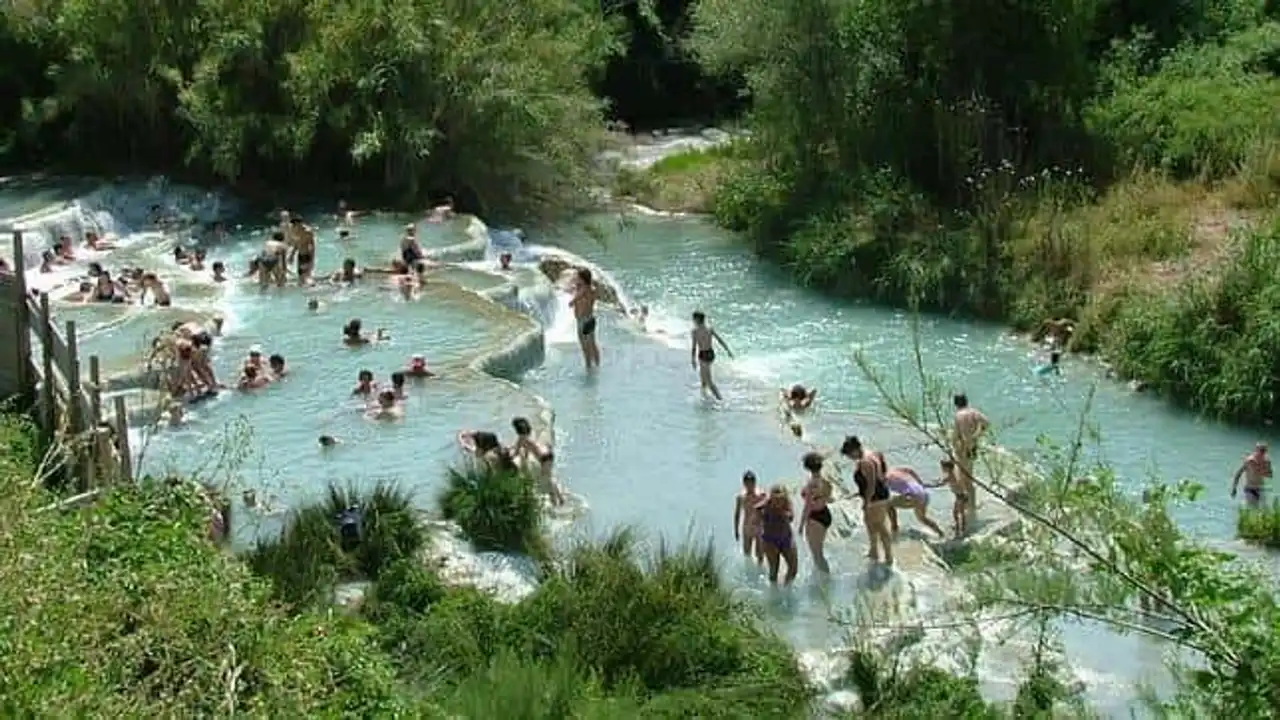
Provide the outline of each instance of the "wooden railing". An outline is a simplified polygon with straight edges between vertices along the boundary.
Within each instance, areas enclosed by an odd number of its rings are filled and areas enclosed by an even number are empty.
[[[12,350],[0,349],[0,394],[17,395],[33,402],[38,423],[47,440],[56,441],[72,454],[67,458],[83,492],[113,483],[131,480],[133,476],[126,404],[123,397],[115,396],[109,417],[104,414],[99,358],[89,356],[87,383],[81,361],[75,321],[66,321],[60,328],[56,325],[47,293],[30,293],[25,282],[23,235],[15,231],[13,238],[14,272],[0,278],[0,344],[13,339]]]

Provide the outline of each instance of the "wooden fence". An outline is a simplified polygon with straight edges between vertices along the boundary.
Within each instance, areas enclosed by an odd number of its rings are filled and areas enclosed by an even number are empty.
[[[132,480],[133,474],[125,398],[116,395],[109,414],[104,412],[99,357],[89,356],[87,368],[81,363],[76,325],[72,320],[56,325],[47,293],[30,292],[25,281],[24,249],[21,231],[13,234],[13,271],[0,276],[0,398],[18,398],[24,407],[31,407],[45,439],[68,451],[63,460],[83,491],[91,491],[113,483]]]

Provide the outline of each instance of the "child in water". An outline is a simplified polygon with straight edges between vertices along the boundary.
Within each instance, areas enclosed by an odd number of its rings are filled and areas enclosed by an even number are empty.
[[[691,365],[699,371],[701,390],[705,393],[709,391],[716,400],[722,400],[722,395],[713,379],[711,369],[716,357],[713,344],[718,343],[730,358],[735,357],[725,342],[712,327],[708,325],[706,315],[701,311],[695,311],[692,315],[693,325],[691,351]]]
[[[1056,350],[1051,352],[1048,364],[1042,365],[1035,369],[1035,374],[1042,377],[1050,375],[1061,375],[1060,361],[1061,359],[1061,352]]]
[[[734,538],[741,543],[743,554],[749,558],[754,557],[758,564],[764,562],[764,551],[760,538],[760,507],[768,499],[768,494],[758,489],[756,474],[749,469],[742,477],[742,490],[735,498],[734,521]]]
[[[946,486],[953,492],[954,502],[952,510],[953,528],[957,538],[962,537],[967,530],[967,520],[968,498],[965,486],[956,475],[956,467],[954,461],[944,457],[940,462],[942,477],[937,483],[926,485],[926,487],[935,488]]]

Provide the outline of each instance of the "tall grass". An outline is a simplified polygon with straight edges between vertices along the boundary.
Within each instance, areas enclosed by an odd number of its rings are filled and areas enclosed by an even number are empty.
[[[412,678],[436,678],[454,685],[470,707],[518,707],[532,699],[504,694],[483,698],[475,687],[477,673],[510,672],[530,687],[546,682],[548,692],[563,695],[557,706],[570,706],[603,692],[614,698],[635,698],[657,716],[744,717],[795,717],[812,694],[787,644],[768,632],[731,599],[721,584],[710,547],[643,553],[632,533],[624,530],[598,544],[580,543],[555,564],[558,570],[529,597],[509,607],[482,593],[465,589],[404,593],[390,584],[398,581],[389,574],[376,583],[367,609],[376,616],[385,643]],[[418,578],[415,587],[431,587],[431,582]]]
[[[439,508],[444,517],[457,523],[467,537],[478,550],[523,553],[538,560],[548,557],[548,545],[543,533],[542,501],[531,478],[517,470],[503,470],[484,463],[472,462],[460,467],[452,467],[447,470],[446,485],[439,496]]]
[[[1274,500],[1270,506],[1248,507],[1241,507],[1238,512],[1237,519],[1237,536],[1241,539],[1269,548],[1280,549],[1280,500]]]
[[[426,531],[419,523],[408,495],[392,485],[380,484],[368,490],[330,486],[324,499],[294,511],[278,537],[259,541],[247,557],[248,564],[259,575],[270,578],[280,598],[292,604],[326,603],[330,601],[334,587],[343,580],[360,579],[376,580],[383,570],[398,560],[415,557],[426,542]],[[351,508],[359,508],[359,540],[353,543],[344,541],[341,535],[339,518]]]
[[[1280,415],[1280,272],[1280,221],[1268,228],[1247,232],[1237,238],[1238,248],[1232,261],[1216,273],[1195,275],[1169,288],[1135,295],[1119,309],[1102,346],[1123,375],[1142,380],[1153,389],[1185,403],[1191,407],[1223,418],[1248,421],[1268,421]]]

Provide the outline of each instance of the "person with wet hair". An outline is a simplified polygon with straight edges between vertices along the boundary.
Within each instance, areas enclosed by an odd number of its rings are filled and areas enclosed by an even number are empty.
[[[882,466],[882,458],[878,461],[875,453],[867,452],[859,438],[851,435],[845,438],[840,449],[840,454],[854,463],[853,477],[859,497],[863,500],[864,523],[867,529],[869,543],[868,560],[878,562],[882,557],[884,564],[893,564],[892,547],[892,535],[889,528],[888,511],[890,492],[884,480],[886,468]]]
[[[800,493],[804,503],[798,526],[798,534],[806,539],[815,567],[820,573],[829,574],[830,568],[825,556],[825,541],[833,521],[833,517],[828,504],[832,497],[832,485],[823,475],[824,459],[818,452],[808,452],[802,457],[801,464],[805,471],[809,473],[809,478]]]

